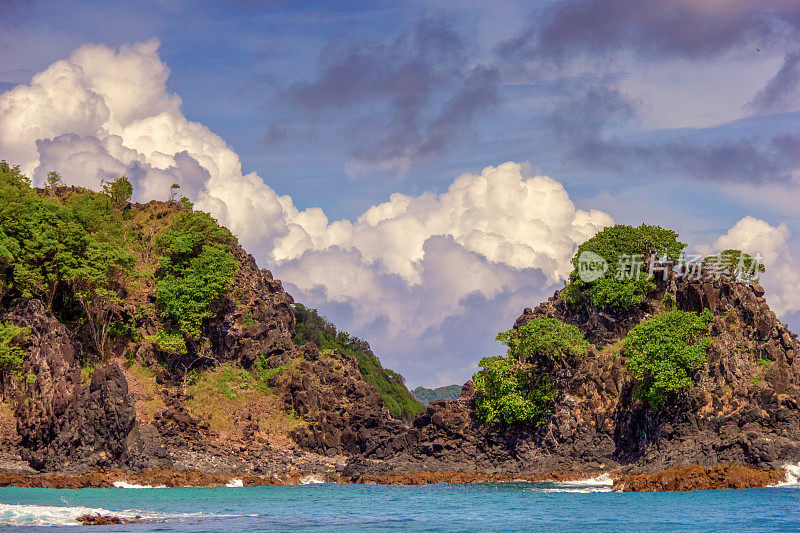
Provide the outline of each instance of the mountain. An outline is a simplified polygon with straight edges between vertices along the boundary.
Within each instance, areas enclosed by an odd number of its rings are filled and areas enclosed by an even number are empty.
[[[579,246],[566,286],[537,307],[525,309],[510,329],[497,336],[508,348],[507,355],[480,359],[481,370],[450,399],[433,399],[424,407],[410,394],[400,375],[383,367],[366,342],[339,330],[317,312],[295,302],[268,270],[259,268],[233,235],[184,198],[166,202],[130,203],[131,187],[123,177],[104,184],[103,192],[61,186],[53,173],[46,189],[33,189],[17,167],[0,162],[0,455],[0,484],[38,484],[44,486],[106,486],[119,477],[156,484],[224,484],[231,474],[252,483],[298,482],[308,472],[333,481],[425,483],[555,478],[609,474],[625,489],[736,487],[772,483],[783,475],[782,466],[800,461],[800,341],[770,310],[752,271],[760,271],[753,257],[730,249],[709,260],[705,275],[688,275],[677,233],[652,226],[613,226]],[[642,272],[663,260],[657,278],[617,275],[608,267],[638,256]],[[451,387],[414,390],[421,400],[455,392]]]
[[[0,411],[0,450],[6,470],[64,472],[79,472],[94,468],[140,471],[160,467],[211,472],[271,472],[331,470],[330,456],[364,453],[373,442],[399,431],[422,407],[414,400],[398,374],[383,368],[366,342],[339,331],[314,311],[295,303],[268,270],[260,269],[231,233],[184,198],[168,202],[130,203],[131,188],[124,178],[106,183],[103,192],[60,186],[54,174],[50,188],[35,190],[18,169],[3,162],[0,168],[0,385],[4,402]]]
[[[421,404],[425,406],[434,401],[441,400],[452,400],[457,399],[460,395],[461,389],[461,385],[450,385],[446,386],[440,387],[434,389],[430,389],[420,386],[417,387],[410,392],[416,400]]]
[[[576,298],[569,284],[535,309],[526,308],[509,332],[499,337],[508,342],[510,360],[528,348],[529,360],[515,359],[502,381],[515,392],[503,398],[512,415],[515,407],[538,402],[546,407],[529,420],[486,420],[492,375],[479,373],[463,386],[459,400],[431,402],[408,431],[391,437],[368,456],[376,461],[360,465],[363,476],[420,471],[455,471],[534,475],[555,471],[582,472],[593,475],[603,472],[654,473],[668,469],[680,476],[687,465],[713,466],[732,464],[758,469],[772,469],[800,461],[800,341],[770,310],[759,282],[710,274],[693,278],[670,266],[665,280],[659,275],[651,284],[641,286],[641,299],[625,308],[601,308],[586,289]],[[643,354],[654,356],[651,374],[640,375]],[[546,333],[557,323],[571,336],[554,339]],[[522,334],[530,323],[547,325],[530,339]],[[480,361],[485,373],[500,364],[495,357]],[[553,347],[576,334],[560,354]],[[688,328],[691,324],[691,334],[675,335],[675,327]],[[669,367],[675,359],[682,359],[683,369]],[[523,376],[512,383],[509,376]]]

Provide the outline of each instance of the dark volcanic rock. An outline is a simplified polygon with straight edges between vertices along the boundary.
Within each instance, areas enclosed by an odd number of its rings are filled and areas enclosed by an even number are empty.
[[[308,343],[301,349],[303,360],[289,371],[276,377],[272,384],[285,393],[286,407],[308,423],[293,430],[292,436],[301,447],[325,455],[370,453],[372,448],[398,430],[405,429],[405,423],[391,419],[376,388],[364,381],[355,358],[332,350],[322,354],[314,343]]]
[[[26,359],[22,369],[22,380],[5,373],[3,384],[4,396],[12,399],[24,457],[33,460],[42,460],[37,452],[45,448],[54,437],[56,430],[55,424],[65,413],[80,384],[80,344],[74,340],[66,328],[37,300],[17,299],[11,305],[1,319],[29,329],[23,345],[26,352]],[[35,376],[33,381],[28,380],[27,376]]]
[[[291,305],[293,301],[292,297],[284,291],[280,281],[274,279],[270,271],[258,268],[253,257],[237,244],[234,248],[234,255],[240,263],[235,275],[231,292],[242,295],[239,306],[228,306],[220,320],[212,321],[205,326],[205,333],[211,341],[212,352],[238,361],[246,368],[250,368],[261,354],[269,359],[271,365],[277,367],[289,360],[294,349],[292,334],[294,326],[294,315]]]
[[[586,302],[575,310],[556,294],[535,309],[526,309],[514,326],[519,327],[535,316],[554,317],[578,326],[593,344],[588,355],[553,371],[559,393],[552,416],[543,426],[488,424],[475,418],[473,384],[466,384],[459,400],[432,402],[408,431],[394,435],[376,447],[368,457],[384,460],[377,463],[354,463],[353,468],[362,473],[378,473],[388,469],[504,472],[595,471],[622,467],[648,473],[680,465],[712,465],[732,463],[759,468],[772,468],[800,460],[800,364],[795,354],[800,352],[798,340],[768,309],[761,286],[722,280],[682,281],[673,278],[660,284],[639,307],[624,313],[612,314],[598,311]],[[636,385],[626,370],[620,342],[631,328],[657,311],[667,289],[674,294],[678,309],[698,311],[708,307],[714,314],[707,363],[695,376],[696,386],[677,396],[657,414],[632,396]]]
[[[47,445],[42,457],[37,455],[35,467],[42,467],[47,470],[84,469],[88,467],[111,467],[118,466],[125,452],[125,442],[135,423],[135,415],[133,399],[128,393],[128,384],[120,368],[114,364],[96,370],[88,387],[81,388],[64,413],[56,422],[54,437]]]

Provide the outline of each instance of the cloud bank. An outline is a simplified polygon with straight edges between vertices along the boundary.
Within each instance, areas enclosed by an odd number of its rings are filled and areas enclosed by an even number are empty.
[[[562,185],[549,177],[534,175],[527,166],[511,162],[456,178],[444,194],[392,195],[387,202],[371,207],[355,220],[329,221],[321,208],[298,209],[289,196],[280,196],[255,173],[243,173],[239,158],[217,134],[182,115],[180,99],[165,89],[169,71],[158,55],[158,40],[113,49],[100,45],[87,45],[33,77],[31,82],[0,95],[0,152],[5,159],[17,163],[40,184],[51,169],[60,172],[67,183],[97,188],[101,180],[125,174],[134,184],[136,200],[165,199],[172,183],[239,236],[242,243],[289,285],[297,299],[328,309],[348,327],[369,338],[388,363],[406,372],[413,381],[433,385],[464,377],[481,354],[476,352],[476,338],[484,338],[482,348],[490,349],[495,331],[506,328],[511,318],[557,284],[570,269],[569,262],[576,245],[614,221],[604,212],[577,210]],[[458,335],[453,328],[471,322],[471,335]],[[479,308],[491,316],[478,315]]]
[[[49,170],[57,170],[68,183],[97,188],[102,179],[125,175],[134,183],[136,200],[166,199],[171,183],[179,183],[183,193],[233,231],[264,267],[272,269],[299,301],[318,307],[340,326],[370,340],[387,365],[405,373],[412,384],[439,385],[465,380],[480,357],[500,350],[492,340],[497,331],[507,328],[523,307],[533,305],[557,288],[571,268],[569,262],[577,245],[614,221],[603,211],[577,209],[562,185],[552,178],[534,174],[527,165],[509,162],[457,177],[442,194],[391,195],[387,202],[372,206],[354,220],[330,221],[321,208],[298,209],[291,197],[278,195],[256,173],[244,173],[238,155],[215,133],[182,115],[180,98],[166,90],[169,71],[158,55],[158,40],[117,48],[88,44],[34,76],[29,83],[0,94],[0,154],[41,183]],[[800,281],[796,264],[788,249],[789,229],[747,216],[707,248],[715,250],[733,247],[764,255],[767,268],[765,280],[771,305],[779,315],[800,310]],[[561,108],[562,122],[553,126],[566,132],[577,119],[593,136],[602,126],[605,112],[625,116],[631,111],[615,93],[597,89],[576,108]],[[599,112],[604,101],[617,102],[615,107]]]

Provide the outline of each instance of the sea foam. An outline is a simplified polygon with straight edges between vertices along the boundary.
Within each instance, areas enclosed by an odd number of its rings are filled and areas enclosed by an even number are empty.
[[[123,481],[116,481],[112,483],[113,487],[117,488],[130,489],[144,489],[163,488],[167,487],[163,485],[154,486],[130,483]]]
[[[786,472],[784,481],[771,486],[776,487],[795,487],[800,486],[800,463],[795,464],[784,464],[783,467]]]
[[[92,508],[77,506],[67,507],[55,506],[21,505],[4,504],[0,503],[0,524],[11,526],[73,526],[80,525],[76,518],[84,515],[91,514],[110,515],[132,519],[138,516],[144,519],[154,519],[159,518],[152,516],[146,517],[140,513],[132,511],[112,511],[101,508]]]
[[[586,493],[605,492],[609,492],[612,490],[613,480],[610,475],[605,473],[594,477],[580,480],[547,483],[546,486],[535,489],[544,492]]]

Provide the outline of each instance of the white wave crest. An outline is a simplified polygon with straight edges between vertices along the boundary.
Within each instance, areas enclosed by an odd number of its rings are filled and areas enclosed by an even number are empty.
[[[324,477],[320,475],[312,474],[304,476],[300,480],[300,484],[304,485],[311,484],[320,484],[325,483]]]
[[[782,465],[786,472],[784,481],[771,486],[775,487],[796,487],[800,486],[800,463],[794,464],[787,464]]]
[[[92,508],[76,506],[72,507],[0,504],[0,524],[7,526],[73,526],[80,525],[76,518],[84,515],[91,514],[109,515],[132,519],[138,516],[144,519],[156,519],[160,517],[146,516],[140,513],[132,511],[112,511],[101,508]]]
[[[240,479],[231,479],[230,482],[225,485],[227,487],[232,487],[230,488],[239,487],[243,487],[243,481]]]
[[[113,487],[117,488],[130,489],[143,489],[164,488],[168,488],[164,485],[160,485],[156,486],[145,485],[130,483],[123,481],[116,481],[112,483]]]
[[[610,475],[605,473],[594,477],[580,480],[547,483],[545,487],[538,488],[537,490],[544,492],[586,493],[605,492],[609,492],[612,490],[613,480]]]

